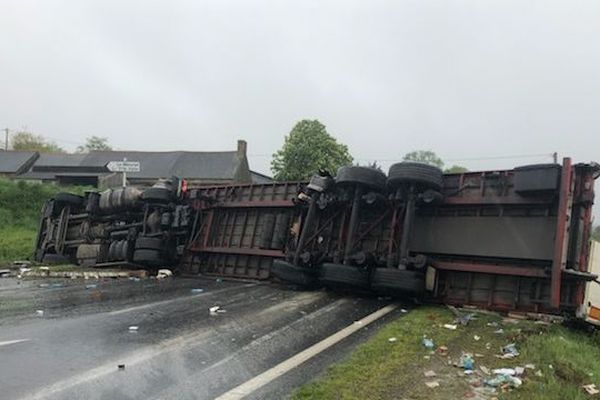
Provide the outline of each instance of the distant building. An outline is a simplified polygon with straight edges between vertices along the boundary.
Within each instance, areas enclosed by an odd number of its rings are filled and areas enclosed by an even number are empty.
[[[13,177],[28,171],[39,156],[38,152],[28,151],[0,151],[0,176]]]
[[[29,158],[22,152],[0,152],[0,175],[6,170],[5,174],[17,179],[42,182],[54,182],[67,185],[86,185],[99,187],[120,185],[121,174],[111,172],[106,168],[109,161],[140,161],[140,172],[127,173],[128,184],[146,186],[153,184],[157,179],[175,176],[186,178],[191,185],[205,185],[235,183],[267,183],[273,181],[270,177],[250,170],[247,157],[247,143],[239,139],[236,151],[204,152],[180,151],[154,152],[136,151],[94,151],[82,154],[53,154],[29,152]]]

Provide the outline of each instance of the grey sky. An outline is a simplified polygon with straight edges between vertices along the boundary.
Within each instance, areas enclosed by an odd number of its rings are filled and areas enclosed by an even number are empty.
[[[0,125],[15,129],[25,126],[35,133],[49,137],[68,149],[73,149],[89,135],[107,136],[115,148],[149,150],[232,150],[238,137],[248,140],[251,168],[267,173],[271,155],[298,119],[318,117],[361,163],[376,160],[386,166],[412,149],[432,149],[449,162],[477,169],[510,167],[515,165],[550,161],[553,150],[582,162],[599,158],[600,138],[600,1],[539,1],[277,1],[46,1],[0,0]],[[519,159],[464,160],[478,157],[543,154]]]

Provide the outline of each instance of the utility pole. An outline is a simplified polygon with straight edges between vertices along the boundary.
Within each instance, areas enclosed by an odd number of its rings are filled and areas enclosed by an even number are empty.
[[[6,128],[4,129],[5,133],[5,151],[8,151],[8,144],[9,132],[9,128]]]
[[[557,164],[558,162],[558,156],[557,152],[554,152],[553,155],[554,164]]]

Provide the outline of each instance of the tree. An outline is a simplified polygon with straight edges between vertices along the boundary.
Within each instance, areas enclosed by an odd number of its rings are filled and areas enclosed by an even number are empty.
[[[271,169],[276,180],[302,180],[310,178],[317,170],[326,170],[334,175],[338,168],[352,163],[353,159],[349,153],[346,145],[337,142],[335,138],[328,134],[325,126],[317,120],[302,120],[296,124],[286,137],[282,148],[274,154],[271,164]]]
[[[24,151],[33,151],[53,153],[63,153],[66,151],[55,143],[46,139],[40,135],[35,135],[26,131],[21,131],[14,134],[11,139],[13,150]]]
[[[592,239],[593,239],[600,242],[600,225],[598,225],[594,227],[592,233]]]
[[[444,163],[433,151],[427,150],[416,150],[418,151],[413,151],[406,154],[403,159],[405,161],[411,161],[424,163],[435,166],[441,169],[444,165]]]
[[[85,145],[77,147],[77,153],[86,153],[92,151],[109,151],[113,149],[108,143],[108,138],[95,136],[86,137],[86,141]]]
[[[468,172],[468,170],[466,167],[458,165],[453,165],[453,166],[444,170],[444,173],[461,173]]]

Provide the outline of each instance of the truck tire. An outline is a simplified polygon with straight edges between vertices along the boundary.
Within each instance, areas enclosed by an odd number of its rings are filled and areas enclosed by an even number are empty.
[[[356,166],[345,166],[338,169],[338,171],[335,180],[336,184],[341,185],[348,185],[357,184],[365,186],[373,190],[380,191],[384,189],[386,184],[386,177],[384,173],[376,169],[372,168]]]
[[[153,266],[158,266],[163,264],[163,258],[161,257],[161,253],[157,250],[137,249],[134,253],[133,258],[133,262],[144,265]]]
[[[425,290],[425,278],[423,273],[409,270],[401,270],[394,268],[376,268],[372,276],[371,286],[375,291],[387,294],[406,294],[417,295],[423,293]]]
[[[274,276],[287,283],[302,286],[311,286],[315,284],[317,280],[315,271],[300,267],[295,266],[288,262],[281,260],[275,260],[271,269],[271,272]]]
[[[338,286],[351,287],[365,289],[369,288],[369,271],[365,268],[347,265],[330,263],[324,263],[321,268],[319,280],[323,283],[330,286]]]
[[[81,196],[70,193],[62,192],[57,194],[54,198],[56,203],[59,203],[63,205],[67,205],[75,207],[79,207],[83,205],[84,198]]]
[[[440,191],[443,185],[443,174],[442,170],[434,166],[422,163],[414,162],[401,162],[392,165],[389,170],[387,181],[389,187],[396,188],[405,184],[416,184],[422,189],[433,189],[437,191]]]
[[[135,244],[135,250],[141,249],[162,251],[164,247],[163,242],[161,238],[149,237],[137,237]]]
[[[153,187],[151,188],[145,189],[140,198],[144,201],[150,202],[167,203],[171,201],[173,197],[173,193],[171,190],[164,188],[158,188]]]

